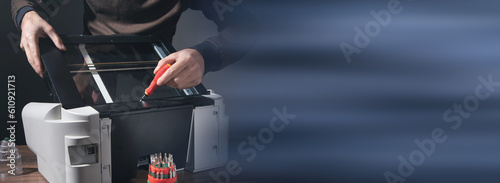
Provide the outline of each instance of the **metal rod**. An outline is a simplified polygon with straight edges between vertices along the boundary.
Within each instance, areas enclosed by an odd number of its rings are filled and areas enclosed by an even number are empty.
[[[104,69],[88,70],[82,70],[74,71],[70,71],[70,73],[79,73],[96,72],[102,72],[119,71],[136,70],[142,70],[153,69],[157,67],[137,67],[135,68],[125,68],[109,69]]]
[[[67,64],[67,66],[78,66],[95,65],[114,65],[125,64],[129,64],[146,63],[157,63],[160,61],[158,60],[156,61],[135,61],[119,62],[112,62],[98,63],[86,64],[88,63],[78,64]]]

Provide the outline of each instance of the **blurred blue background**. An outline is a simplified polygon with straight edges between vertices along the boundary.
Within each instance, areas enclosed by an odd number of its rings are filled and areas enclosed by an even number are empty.
[[[364,28],[367,23],[375,20],[369,12],[387,9],[388,0],[338,1],[299,1],[247,0],[242,4],[259,20],[261,32],[257,45],[247,57],[221,71],[207,74],[202,83],[224,97],[227,113],[230,118],[230,160],[235,160],[242,169],[241,173],[230,177],[232,182],[252,180],[256,182],[387,182],[383,172],[389,171],[398,175],[399,155],[407,160],[411,152],[418,149],[413,140],[431,138],[431,132],[436,128],[443,128],[448,139],[443,143],[437,144],[433,154],[426,156],[421,166],[415,166],[413,174],[404,178],[406,182],[500,182],[500,159],[500,86],[488,99],[479,101],[478,109],[470,113],[470,117],[463,119],[462,126],[454,131],[443,119],[443,113],[455,104],[463,104],[464,98],[475,94],[475,89],[480,84],[479,75],[487,78],[491,74],[493,81],[500,81],[500,14],[498,1],[428,0],[401,1],[402,12],[393,16],[389,24],[358,54],[353,54],[351,63],[347,62],[339,46],[342,41],[352,44],[356,34],[354,27]],[[2,74],[14,73],[19,76],[18,83],[39,81],[27,86],[19,86],[20,97],[18,107],[24,102],[47,100],[43,93],[31,94],[30,87],[44,87],[27,63],[22,51],[16,54],[6,36],[9,32],[18,33],[10,20],[6,0],[2,5],[2,55],[6,55],[2,62]],[[174,42],[174,48],[181,49],[195,44],[216,33],[216,27],[199,12],[189,10],[182,16]],[[285,105],[289,114],[297,115],[282,132],[276,133],[262,151],[257,150],[256,156],[251,162],[245,161],[250,155],[238,153],[238,145],[248,141],[248,136],[258,136],[260,130],[269,127],[270,120],[274,117],[273,108],[282,111]],[[81,25],[77,20],[81,20],[81,2],[71,0],[51,21],[60,34],[81,33]]]

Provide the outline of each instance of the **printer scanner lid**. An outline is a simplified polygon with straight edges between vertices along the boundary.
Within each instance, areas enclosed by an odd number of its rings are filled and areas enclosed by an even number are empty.
[[[161,38],[149,36],[122,35],[104,36],[73,35],[61,36],[67,50],[60,51],[47,39],[40,40],[41,58],[45,68],[44,78],[55,102],[60,102],[67,109],[86,106],[91,106],[102,112],[119,112],[124,105],[129,107],[123,111],[129,111],[167,106],[185,105],[185,103],[191,103],[195,105],[206,105],[213,104],[212,100],[202,96],[209,93],[202,83],[194,87],[182,90],[165,86],[160,87],[142,103],[138,102],[154,77],[153,71],[160,59],[176,51],[169,42]]]

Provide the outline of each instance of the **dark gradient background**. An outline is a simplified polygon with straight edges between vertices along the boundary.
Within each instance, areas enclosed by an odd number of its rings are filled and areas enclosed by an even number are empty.
[[[500,182],[500,106],[500,87],[487,99],[479,102],[479,108],[471,113],[456,131],[450,127],[454,124],[443,121],[443,113],[455,104],[462,104],[466,97],[474,94],[480,75],[486,78],[491,74],[493,81],[500,81],[500,1],[485,1],[445,0],[439,1],[423,0],[401,1],[402,13],[393,16],[389,25],[383,29],[360,54],[353,54],[351,63],[347,63],[339,46],[342,41],[353,44],[355,26],[362,27],[374,19],[370,14],[371,10],[379,11],[387,8],[388,0],[338,1],[298,1],[246,0],[243,5],[261,22],[261,35],[255,48],[245,59],[219,72],[207,74],[204,79],[205,86],[222,95],[226,104],[226,112],[230,117],[230,159],[239,162],[242,172],[230,178],[232,182],[251,180],[258,182],[385,182],[384,171],[390,171],[397,174],[400,154],[407,160],[410,153],[418,148],[413,141],[430,138],[434,128],[443,128],[448,139],[443,143],[437,144],[434,153],[426,157],[421,166],[416,166],[413,174],[405,178],[405,182]],[[6,36],[9,31],[18,34],[10,19],[8,3],[2,0],[1,33],[2,77],[6,78],[7,72],[18,75],[18,110],[20,115],[21,106],[30,101],[46,101],[43,90],[43,84],[32,71],[22,52],[15,53]],[[289,114],[297,115],[282,132],[274,133],[272,140],[250,163],[245,160],[250,155],[238,153],[238,145],[247,141],[247,136],[256,136],[261,129],[269,127],[269,122],[274,116],[273,107],[281,111],[285,105]],[[203,18],[200,12],[188,11],[182,18],[173,44],[178,50],[192,45],[216,33],[214,25]],[[71,1],[51,20],[59,33],[81,33],[81,2]],[[2,135],[7,131],[1,130]]]

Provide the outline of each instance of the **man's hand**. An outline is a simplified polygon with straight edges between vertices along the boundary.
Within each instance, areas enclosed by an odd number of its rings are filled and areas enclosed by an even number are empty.
[[[158,64],[154,71],[155,74],[164,64],[170,64],[172,65],[158,80],[157,84],[161,86],[161,85],[165,85],[176,88],[183,89],[192,87],[197,85],[201,83],[204,72],[204,60],[201,54],[197,50],[193,49],[185,49],[174,53],[162,59]]]
[[[57,34],[52,26],[50,25],[43,19],[34,11],[28,11],[24,16],[21,23],[20,27],[22,32],[20,44],[20,48],[25,51],[28,60],[31,66],[32,66],[36,73],[43,77],[43,70],[40,57],[40,53],[38,43],[40,37],[44,37],[49,36],[58,49],[65,51],[66,49],[61,39]]]

